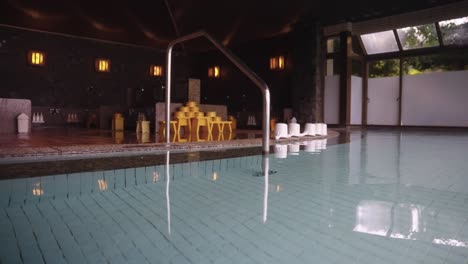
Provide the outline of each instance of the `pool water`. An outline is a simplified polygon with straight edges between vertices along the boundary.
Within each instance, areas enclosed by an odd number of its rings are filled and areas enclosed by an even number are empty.
[[[56,175],[0,181],[0,263],[464,263],[468,262],[468,136],[463,133],[376,132],[351,134],[351,143],[327,146],[325,141],[305,142],[301,144],[275,146],[276,152],[266,157],[253,156],[113,170]],[[261,171],[264,164],[268,168],[266,175]]]

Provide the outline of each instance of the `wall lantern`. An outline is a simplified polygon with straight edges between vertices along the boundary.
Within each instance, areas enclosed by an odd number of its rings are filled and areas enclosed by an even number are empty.
[[[43,66],[45,63],[45,56],[43,52],[39,51],[29,51],[28,56],[28,60],[31,65],[39,66]]]
[[[163,70],[162,66],[155,65],[151,65],[150,68],[150,75],[153,76],[159,77],[163,75]]]
[[[109,72],[110,70],[110,61],[106,59],[96,59],[95,64],[96,71],[101,72]]]
[[[213,78],[219,78],[220,74],[220,70],[219,66],[215,66],[208,68],[208,77]]]
[[[284,56],[275,56],[270,58],[270,70],[283,70],[284,68]]]

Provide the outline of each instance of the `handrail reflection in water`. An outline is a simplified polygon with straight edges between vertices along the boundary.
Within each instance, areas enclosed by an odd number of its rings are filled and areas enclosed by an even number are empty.
[[[263,218],[263,222],[265,223],[267,222],[268,208],[268,202],[269,182],[269,169],[270,165],[269,160],[269,156],[265,154],[263,156],[262,164],[264,176],[264,199]]]
[[[261,167],[264,179],[264,185],[263,208],[263,223],[267,223],[268,213],[268,204],[269,182],[269,175],[270,169],[269,171],[270,166],[269,155],[264,153],[262,156],[262,167]],[[166,202],[167,220],[167,224],[168,234],[171,235],[171,214],[170,191],[170,177],[171,179],[170,170],[170,151],[166,151]],[[218,173],[214,171],[212,181],[218,181]]]
[[[170,192],[169,194],[170,186],[170,151],[167,151],[166,154],[166,201],[167,217],[168,233],[170,236],[171,232],[171,219],[170,200]]]

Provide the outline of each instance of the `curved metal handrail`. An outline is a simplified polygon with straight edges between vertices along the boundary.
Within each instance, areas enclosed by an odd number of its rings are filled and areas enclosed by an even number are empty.
[[[170,144],[170,107],[171,85],[172,49],[177,44],[200,37],[205,37],[217,48],[242,72],[261,89],[263,96],[263,133],[262,145],[263,153],[265,154],[269,153],[270,109],[270,95],[269,88],[265,82],[259,77],[235,55],[223,45],[208,33],[204,31],[199,31],[176,39],[170,42],[167,51],[167,60],[166,83],[166,143],[168,147]]]

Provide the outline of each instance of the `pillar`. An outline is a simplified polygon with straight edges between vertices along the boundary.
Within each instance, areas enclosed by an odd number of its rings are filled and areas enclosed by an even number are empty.
[[[350,32],[340,32],[340,54],[339,65],[340,83],[339,81],[340,89],[340,97],[339,101],[340,105],[339,114],[339,121],[340,125],[346,126],[350,125],[351,101],[351,69],[352,61],[350,57],[352,53],[352,38]]]
[[[294,36],[293,71],[292,78],[291,101],[293,109],[293,114],[301,123],[312,122],[323,122],[323,65],[322,46],[322,29],[319,23],[315,21],[300,22],[295,29]]]

